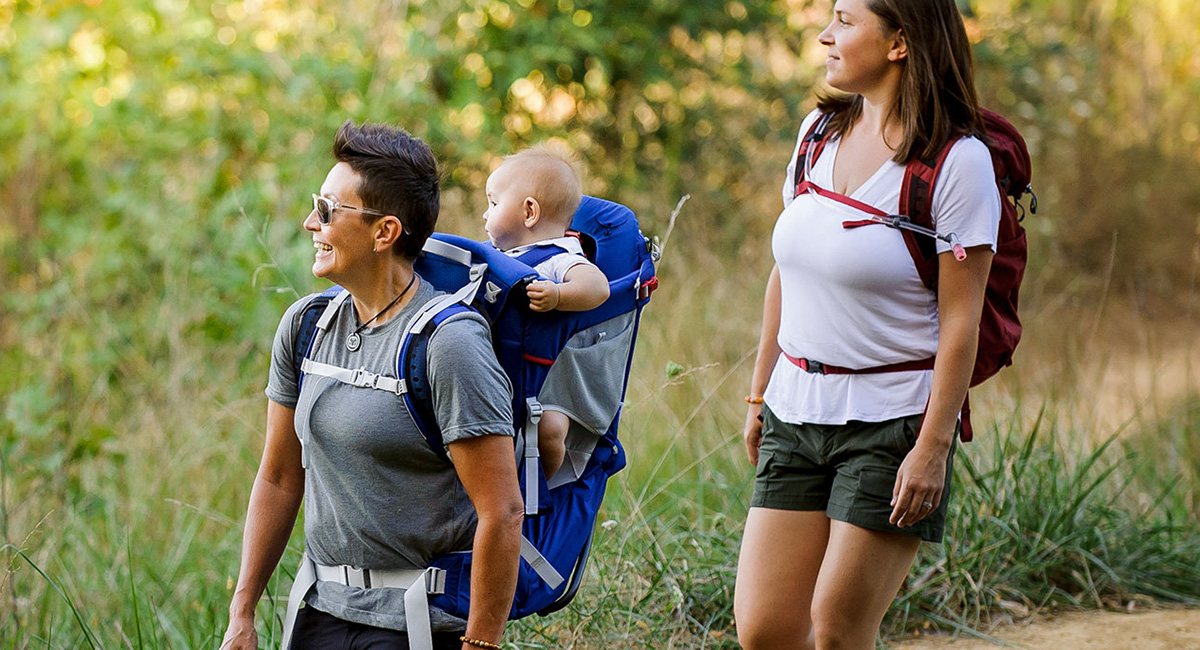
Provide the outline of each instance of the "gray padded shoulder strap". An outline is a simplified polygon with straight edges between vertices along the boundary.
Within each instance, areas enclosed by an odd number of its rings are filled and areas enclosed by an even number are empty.
[[[340,307],[350,295],[348,291],[344,289],[332,298],[317,323],[318,330],[322,331],[326,330]]]

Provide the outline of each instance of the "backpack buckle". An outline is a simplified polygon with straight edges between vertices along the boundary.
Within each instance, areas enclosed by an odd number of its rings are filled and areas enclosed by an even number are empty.
[[[651,294],[658,288],[659,284],[657,276],[652,276],[650,279],[640,284],[637,291],[638,299],[643,300],[649,298]]]
[[[380,375],[368,371],[363,368],[360,368],[353,371],[350,383],[357,387],[362,387],[374,389],[378,388],[378,382]]]
[[[800,368],[806,372],[814,374],[826,374],[825,364],[818,361],[814,361],[809,359],[800,359]]]

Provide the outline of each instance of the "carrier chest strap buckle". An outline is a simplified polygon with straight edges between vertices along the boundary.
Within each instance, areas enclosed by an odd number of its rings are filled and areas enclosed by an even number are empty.
[[[301,368],[303,372],[310,375],[327,377],[355,387],[379,390],[402,396],[407,392],[407,385],[404,380],[370,372],[362,368],[352,370],[314,361],[307,357],[303,362]]]

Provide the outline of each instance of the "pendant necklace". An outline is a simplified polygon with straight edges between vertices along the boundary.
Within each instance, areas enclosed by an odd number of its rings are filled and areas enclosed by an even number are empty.
[[[416,279],[417,275],[414,273],[408,284],[402,292],[386,306],[374,316],[364,323],[360,325],[350,334],[345,338],[345,346],[351,352],[357,351],[361,346],[362,340],[360,332],[367,327],[379,317],[397,303],[408,291],[413,285]]]

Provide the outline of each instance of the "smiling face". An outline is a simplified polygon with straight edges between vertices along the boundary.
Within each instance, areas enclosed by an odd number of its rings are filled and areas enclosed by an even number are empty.
[[[485,229],[492,243],[500,250],[509,250],[518,246],[539,241],[538,235],[530,229],[537,219],[531,219],[535,210],[534,201],[520,176],[519,166],[512,163],[503,163],[488,179],[486,185],[488,208],[482,217],[485,221]]]
[[[906,55],[906,48],[899,32],[886,29],[879,17],[867,8],[865,0],[838,0],[834,8],[834,19],[818,37],[819,41],[828,47],[826,80],[831,86],[845,92],[866,95],[894,79],[898,83],[900,70],[899,65]]]
[[[304,228],[312,233],[316,251],[312,271],[315,276],[345,285],[347,278],[351,278],[368,267],[365,263],[375,257],[373,236],[375,223],[368,223],[357,210],[339,209],[333,213],[330,224],[321,224],[315,211],[311,211],[303,223]],[[360,177],[347,163],[337,163],[330,171],[321,187],[320,194],[350,206],[362,206],[358,191],[361,181]]]

